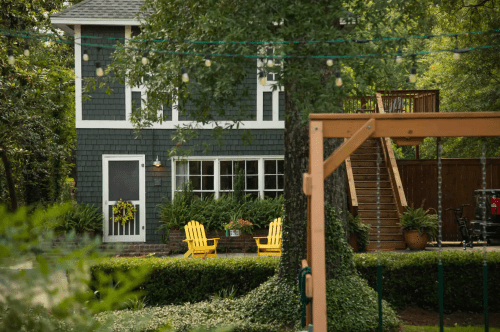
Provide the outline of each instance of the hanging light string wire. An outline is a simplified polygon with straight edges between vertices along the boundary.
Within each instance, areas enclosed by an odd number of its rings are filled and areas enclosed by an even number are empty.
[[[500,32],[500,29],[492,29],[490,30],[483,30],[462,32],[437,34],[405,36],[385,37],[366,39],[350,39],[328,40],[291,41],[212,41],[190,40],[184,40],[180,41],[165,39],[150,39],[128,38],[127,41],[142,42],[167,43],[182,44],[182,43],[199,44],[235,44],[239,45],[252,44],[268,45],[291,44],[318,44],[325,43],[329,44],[336,43],[349,43],[347,42],[362,43],[384,41],[404,40],[415,39],[423,39],[443,37],[454,37],[462,35],[497,33]],[[48,33],[22,30],[0,29],[0,32],[4,34],[9,34],[18,33],[26,35],[55,36],[57,35],[53,33]],[[94,36],[80,36],[80,38],[118,40],[122,40],[125,38]],[[77,38],[77,35],[65,34],[66,37]]]
[[[345,55],[314,55],[306,56],[284,55],[269,55],[265,57],[276,59],[301,58],[320,59],[337,59],[364,58],[393,57],[398,55],[405,56],[411,56],[441,53],[449,53],[455,51],[452,49],[442,49],[444,50],[423,51],[399,53],[401,52],[387,53],[375,53],[367,54]],[[72,44],[89,47],[114,49],[119,50],[124,49],[128,49],[141,52],[145,52],[145,49],[135,47],[97,44],[78,42],[67,40],[26,35],[0,33],[0,35],[30,39],[36,39],[44,41]],[[209,55],[213,57],[233,57],[256,58],[262,58],[262,54],[227,54],[199,52],[184,52],[161,50],[148,49],[149,52],[178,55],[186,55],[205,56]],[[480,46],[463,49],[468,51],[486,49],[499,47],[500,45],[484,45]]]

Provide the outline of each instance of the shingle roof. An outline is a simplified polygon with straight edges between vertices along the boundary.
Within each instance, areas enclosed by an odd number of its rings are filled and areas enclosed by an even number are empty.
[[[140,8],[144,1],[145,0],[85,0],[67,9],[53,15],[50,17],[59,18],[80,18],[103,19],[136,19],[136,15],[140,12]]]

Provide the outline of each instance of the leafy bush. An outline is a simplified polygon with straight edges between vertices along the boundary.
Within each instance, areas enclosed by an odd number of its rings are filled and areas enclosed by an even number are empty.
[[[77,234],[81,234],[88,232],[102,233],[103,221],[103,215],[99,208],[85,204],[80,204],[72,203],[70,209],[66,213],[55,218],[51,223],[51,228],[53,228],[55,232],[59,234],[68,232],[74,230]]]
[[[327,305],[328,327],[328,332],[361,332],[376,331],[378,327],[378,298],[377,294],[373,289],[369,287],[367,281],[356,275],[346,276],[337,279],[331,279],[327,281]],[[400,324],[398,319],[395,313],[385,301],[383,301],[383,331],[397,331]]]
[[[349,232],[357,236],[357,243],[360,251],[366,251],[366,248],[369,243],[369,230],[371,226],[367,224],[363,224],[361,220],[358,215],[354,216],[349,213],[348,218],[348,228]]]
[[[244,219],[249,221],[257,228],[264,228],[275,219],[282,216],[282,208],[284,201],[282,197],[277,198],[253,199],[248,195],[245,200],[241,200],[234,196],[223,196],[218,199],[209,198],[201,200],[193,197],[191,192],[189,190],[176,194],[173,201],[169,201],[158,206],[160,213],[160,225],[159,230],[165,229],[168,233],[170,229],[182,229],[190,220],[195,220],[204,225],[206,230],[224,230],[223,224],[227,224],[232,220]]]
[[[416,209],[413,207],[406,207],[406,211],[401,215],[401,220],[400,224],[403,230],[417,230],[419,233],[419,235],[424,231],[428,233],[431,239],[435,239],[438,226],[438,214],[429,214],[430,209],[425,210],[421,207]]]
[[[218,259],[169,259],[151,258],[146,260],[139,258],[114,258],[106,259],[92,267],[91,272],[93,276],[102,273],[110,276],[119,271],[128,271],[132,269],[142,269],[147,268],[150,272],[149,277],[138,287],[145,292],[148,304],[155,305],[180,304],[186,302],[199,302],[207,299],[212,295],[232,287],[236,288],[236,296],[244,295],[264,282],[276,272],[279,260],[275,258],[249,258]]]
[[[409,304],[413,304],[434,310],[438,309],[438,270],[439,252],[420,252],[418,253],[383,253],[379,254],[383,268],[383,297],[395,307],[403,307]],[[445,251],[441,253],[444,272],[444,307],[447,312],[459,311],[466,311],[483,312],[483,267],[482,252]],[[488,272],[488,294],[490,311],[495,312],[500,311],[500,252],[489,252],[487,256]],[[369,254],[355,255],[356,268],[372,287],[376,287],[376,277],[377,255]]]

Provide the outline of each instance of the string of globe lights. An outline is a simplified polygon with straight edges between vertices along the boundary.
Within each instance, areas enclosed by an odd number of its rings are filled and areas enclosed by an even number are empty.
[[[339,55],[276,55],[248,54],[227,54],[203,52],[184,52],[155,49],[150,48],[146,49],[130,46],[120,46],[114,45],[96,44],[66,40],[62,39],[60,35],[45,33],[32,33],[16,30],[19,33],[11,33],[15,30],[10,30],[0,29],[0,34],[9,38],[9,47],[11,43],[10,39],[14,37],[29,39],[36,39],[50,42],[54,41],[59,43],[74,44],[89,48],[96,48],[98,53],[103,48],[119,50],[125,49],[135,51],[142,53],[141,61],[143,65],[147,65],[149,61],[148,56],[151,53],[159,53],[186,56],[185,55],[203,56],[205,66],[209,68],[212,64],[212,57],[238,57],[259,59],[261,65],[259,68],[258,77],[261,85],[267,85],[267,78],[263,67],[274,68],[276,59],[287,59],[300,58],[321,59],[326,60],[327,67],[333,67],[336,61],[338,64],[335,69],[335,74],[336,86],[342,86],[342,82],[340,66],[340,60],[356,58],[371,58],[394,57],[397,64],[403,63],[403,57],[412,57],[412,65],[410,70],[409,81],[412,83],[416,82],[417,66],[416,57],[420,55],[448,52],[453,52],[453,59],[458,60],[461,54],[476,50],[486,49],[500,46],[500,45],[485,45],[467,48],[458,48],[458,36],[467,34],[488,33],[500,31],[500,29],[481,31],[465,32],[450,34],[383,38],[358,40],[324,41],[325,43],[344,42],[350,42],[365,43],[373,41],[388,40],[400,40],[414,38],[447,37],[455,37],[455,46],[453,50],[447,49],[427,51],[411,52],[403,52],[399,46],[396,53],[379,53]],[[271,49],[274,44],[286,42],[280,41],[278,42],[234,42],[237,43],[259,43]],[[15,62],[14,52],[11,46],[7,52],[9,64],[13,65]],[[183,83],[189,83],[189,76],[187,70],[183,66],[181,69]],[[104,70],[99,62],[96,62],[96,76],[100,77],[104,75]],[[91,59],[85,47],[82,53],[82,61],[87,62]],[[173,42],[166,40],[152,40],[128,39],[129,42],[161,41],[168,42]],[[30,56],[30,51],[27,41],[24,45],[23,55]],[[210,42],[198,41],[201,43],[210,45],[224,43],[220,41]],[[125,38],[110,38],[116,40],[125,40]],[[322,41],[308,41],[311,43],[317,43]],[[77,39],[83,40],[88,37],[81,37]],[[296,43],[294,41],[286,43]]]

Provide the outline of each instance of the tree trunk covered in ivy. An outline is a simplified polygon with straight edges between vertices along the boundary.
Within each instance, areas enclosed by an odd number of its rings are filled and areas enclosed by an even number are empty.
[[[18,206],[17,199],[17,195],[15,190],[15,186],[14,179],[12,173],[12,166],[5,151],[2,149],[0,152],[0,157],[2,160],[4,167],[5,172],[5,176],[7,183],[9,192],[10,200],[11,210],[14,211],[16,210]]]
[[[303,178],[303,173],[307,173],[309,168],[309,138],[308,123],[304,123],[302,115],[296,108],[290,97],[296,88],[293,84],[285,85],[285,110],[286,114],[284,142],[285,147],[284,170],[284,178],[285,214],[283,222],[282,254],[280,263],[279,276],[292,280],[296,280],[300,266],[301,260],[306,258],[307,232],[307,197],[302,190]],[[331,175],[325,181],[325,202],[331,203],[339,213],[340,220],[345,224],[347,207],[345,164],[343,164]],[[324,144],[324,158],[330,155],[344,140],[338,139],[325,139]],[[333,267],[330,263],[327,267],[327,277],[331,276]],[[333,249],[327,247],[327,251]]]

